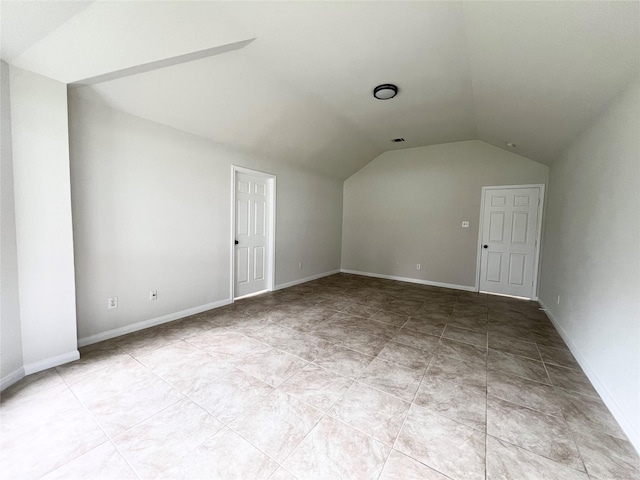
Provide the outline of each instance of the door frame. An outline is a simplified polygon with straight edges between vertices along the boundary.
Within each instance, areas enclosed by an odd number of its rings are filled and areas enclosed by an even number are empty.
[[[268,205],[269,220],[267,228],[268,236],[268,242],[267,249],[269,257],[266,274],[267,280],[267,291],[273,291],[275,284],[275,249],[276,217],[276,176],[272,174],[235,165],[231,165],[231,226],[230,230],[231,234],[230,241],[230,293],[231,303],[235,302],[235,275],[236,269],[235,261],[236,257],[235,252],[236,226],[236,175],[240,173],[267,179],[271,193]]]
[[[544,203],[545,184],[525,184],[523,185],[506,185],[482,186],[480,214],[478,228],[477,261],[476,271],[475,288],[476,293],[480,291],[481,257],[482,254],[483,224],[485,209],[485,195],[487,190],[502,189],[535,188],[540,188],[540,193],[539,198],[536,240],[534,255],[534,264],[532,294],[531,300],[538,301],[538,288],[539,272],[540,254],[542,235]]]

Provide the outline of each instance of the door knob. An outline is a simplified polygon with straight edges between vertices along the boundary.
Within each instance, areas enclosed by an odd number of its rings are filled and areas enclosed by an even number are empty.
[[[235,245],[239,244],[239,241],[237,240],[235,240]]]
[[[489,246],[485,244],[484,246],[483,244],[483,248],[487,249],[488,247]]]

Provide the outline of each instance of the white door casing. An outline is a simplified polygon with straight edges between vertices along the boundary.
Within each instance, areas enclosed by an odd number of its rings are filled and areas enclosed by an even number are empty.
[[[233,167],[233,200],[232,231],[233,235],[232,244],[232,297],[237,298],[273,289],[274,228],[275,204],[274,200],[275,190],[275,176],[245,169],[238,167]]]
[[[538,264],[544,185],[483,187],[479,240],[479,291],[483,292],[536,299]]]

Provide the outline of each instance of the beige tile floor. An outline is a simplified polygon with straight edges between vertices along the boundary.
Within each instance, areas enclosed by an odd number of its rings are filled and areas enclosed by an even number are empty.
[[[1,394],[0,476],[9,479],[202,479],[212,478],[265,479],[556,479],[640,479],[640,460],[551,324],[535,303],[390,281],[340,274],[235,304],[82,349],[80,361],[28,377]]]

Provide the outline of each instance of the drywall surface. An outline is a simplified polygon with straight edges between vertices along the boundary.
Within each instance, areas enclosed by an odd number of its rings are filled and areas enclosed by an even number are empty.
[[[26,373],[29,373],[77,358],[73,245],[71,213],[66,84],[10,66],[11,114],[18,274],[23,355]]]
[[[4,62],[0,61],[0,119],[1,123],[0,138],[0,157],[1,161],[0,180],[0,221],[0,273],[0,379],[4,380],[13,375],[17,381],[22,372],[23,363],[19,300],[15,215],[11,131],[9,66]]]
[[[78,333],[82,345],[140,323],[230,300],[231,202],[231,169],[235,165],[271,173],[277,176],[276,219],[276,286],[339,270],[342,220],[342,180],[302,170],[289,164],[272,162],[238,153],[203,138],[108,108],[82,99],[70,89],[69,103],[72,186],[78,318]],[[118,296],[118,309],[107,309],[107,298]],[[149,290],[158,290],[158,300],[149,301]]]
[[[540,298],[549,310],[583,368],[636,447],[640,452],[640,157],[640,82],[636,82],[599,120],[583,133],[551,167],[542,269]]]
[[[520,156],[475,140],[385,152],[344,182],[344,196],[342,269],[421,280],[458,286],[473,287],[476,282],[477,248],[482,185],[547,184],[548,167]],[[470,228],[461,228],[461,221],[470,221]],[[416,271],[416,264],[421,264],[421,269]]]

